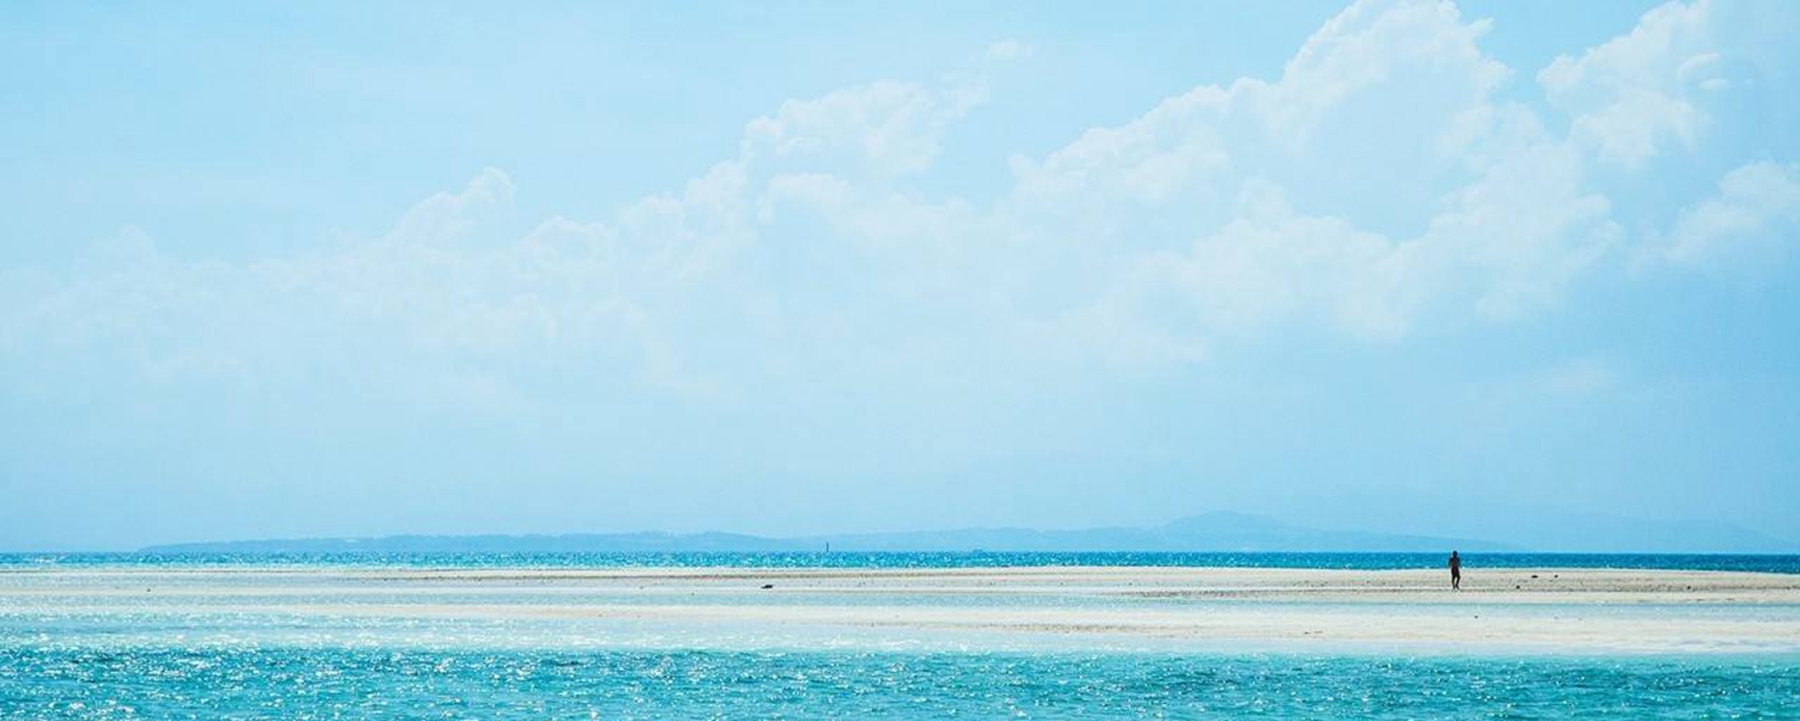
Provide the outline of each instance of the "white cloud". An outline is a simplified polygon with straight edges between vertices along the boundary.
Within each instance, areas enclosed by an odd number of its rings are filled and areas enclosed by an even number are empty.
[[[1766,259],[1786,250],[1800,230],[1800,166],[1761,161],[1747,164],[1732,171],[1719,180],[1717,194],[1683,210],[1666,239],[1648,246],[1654,257],[1671,264],[1691,266],[1712,265],[1725,260]]]
[[[1517,318],[1554,304],[1566,285],[1599,260],[1620,237],[1605,198],[1585,189],[1582,161],[1549,136],[1527,109],[1494,98],[1509,72],[1476,46],[1487,25],[1463,20],[1448,3],[1356,4],[1315,34],[1274,83],[1243,79],[1226,88],[1202,87],[1165,102],[1145,116],[1119,128],[1097,129],[1040,162],[1014,160],[1019,182],[1012,213],[1032,219],[1053,218],[1062,242],[1091,244],[1125,260],[1097,308],[1132,307],[1167,322],[1169,333],[1198,337],[1255,330],[1310,318],[1325,321],[1358,338],[1393,339],[1405,335],[1419,312],[1432,307],[1502,319]]]
[[[947,75],[937,84],[885,81],[834,91],[816,99],[786,101],[773,116],[761,117],[749,122],[740,145],[740,161],[778,170],[802,170],[828,168],[874,178],[891,178],[924,172],[938,156],[943,132],[989,96],[988,78],[994,65],[1028,57],[1031,47],[1016,41],[1003,41],[990,46],[978,60]]]
[[[788,161],[805,165],[850,163],[881,177],[922,172],[938,154],[939,136],[945,128],[968,108],[963,98],[947,97],[915,83],[880,82],[857,88],[838,91],[818,99],[786,102],[773,117],[758,118],[747,127],[742,150],[746,159],[768,163]]]
[[[1187,253],[1154,253],[1143,259],[1119,288],[1147,302],[1159,301],[1183,305],[1189,327],[1181,335],[1199,335],[1257,329],[1315,308],[1323,309],[1343,326],[1360,336],[1391,337],[1404,332],[1404,312],[1394,307],[1396,287],[1389,283],[1404,277],[1406,257],[1387,238],[1358,229],[1339,218],[1297,216],[1275,187],[1252,188],[1242,201],[1248,211],[1214,233],[1197,240]]]
[[[1274,83],[1245,77],[1225,87],[1203,86],[1165,101],[1137,120],[1115,128],[1097,128],[1040,161],[1014,159],[1019,202],[1112,212],[1119,205],[1161,208],[1199,224],[1222,224],[1244,181],[1273,182],[1289,189],[1299,202],[1368,195],[1373,188],[1429,203],[1439,180],[1457,171],[1466,143],[1451,139],[1468,135],[1458,119],[1488,110],[1491,92],[1509,75],[1505,67],[1482,54],[1475,43],[1486,30],[1484,23],[1463,23],[1453,5],[1427,2],[1366,2],[1353,5],[1312,36]]]
[[[1564,287],[1599,260],[1621,238],[1622,230],[1609,219],[1606,198],[1583,191],[1580,160],[1561,145],[1539,142],[1494,165],[1477,180],[1454,192],[1416,245],[1426,271],[1438,279],[1433,290],[1453,298],[1464,288],[1473,295],[1475,310],[1486,317],[1504,319],[1517,318],[1556,303]]]
[[[1578,56],[1561,56],[1537,76],[1552,103],[1571,114],[1570,138],[1609,163],[1635,169],[1672,147],[1692,151],[1717,120],[1721,96],[1732,90],[1755,91],[1759,82],[1778,73],[1791,72],[1791,58],[1775,48],[1787,46],[1800,13],[1793,4],[1697,0],[1691,3],[1671,2],[1647,12],[1633,30]],[[1774,88],[1764,88],[1762,92],[1781,92]]]
[[[648,196],[599,223],[552,217],[522,239],[489,242],[516,189],[503,171],[485,169],[461,191],[426,198],[383,235],[335,252],[235,263],[174,259],[132,233],[62,278],[12,273],[35,291],[0,312],[0,339],[21,359],[50,346],[83,355],[105,346],[162,375],[349,369],[389,362],[395,374],[460,382],[497,368],[578,368],[683,394],[716,396],[775,377],[850,382],[855,363],[933,374],[922,365],[987,363],[999,370],[1071,357],[1120,364],[1192,363],[1228,350],[1243,335],[1321,329],[1359,341],[1398,342],[1421,323],[1519,319],[1550,309],[1627,240],[1589,166],[1595,153],[1612,163],[1638,164],[1672,140],[1696,143],[1705,121],[1690,96],[1718,85],[1730,45],[1706,19],[1712,4],[1673,5],[1648,15],[1635,31],[1575,59],[1561,58],[1539,76],[1556,104],[1577,116],[1562,138],[1526,107],[1499,99],[1511,72],[1479,49],[1486,23],[1465,21],[1448,2],[1358,2],[1313,35],[1273,82],[1248,78],[1180,93],[1120,127],[1095,128],[1039,159],[1013,158],[1014,186],[991,206],[921,195],[907,180],[929,171],[952,125],[987,97],[990,64],[1028,56],[1028,46],[1004,42],[933,84],[881,81],[789,103],[746,126],[738,152],[676,192]],[[1763,163],[1727,175],[1718,196],[1685,211],[1659,252],[1682,263],[1792,226],[1796,204],[1794,167]],[[506,399],[505,383],[489,383],[483,397]]]
[[[511,205],[515,189],[510,177],[503,171],[490,167],[484,169],[471,179],[460,193],[438,193],[417,204],[403,216],[389,233],[390,238],[436,242],[452,242],[462,237],[483,217],[492,212],[503,210]]]
[[[1575,115],[1570,136],[1602,157],[1627,166],[1639,166],[1671,142],[1691,147],[1709,120],[1707,114],[1689,92],[1718,79],[1705,72],[1717,58],[1710,25],[1710,4],[1704,0],[1690,5],[1670,3],[1648,12],[1632,32],[1592,49],[1579,58],[1562,55],[1538,75],[1552,102]]]

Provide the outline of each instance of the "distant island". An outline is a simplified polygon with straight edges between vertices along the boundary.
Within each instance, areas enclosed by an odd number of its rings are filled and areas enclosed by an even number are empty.
[[[1339,551],[1403,552],[1408,551],[1501,551],[1521,549],[1507,544],[1483,540],[1304,528],[1264,517],[1230,512],[1211,512],[1152,527],[1104,527],[1068,530],[1044,530],[1020,528],[976,528],[949,530],[826,535],[785,538],[718,532],[680,534],[651,532],[538,535],[400,535],[366,538],[274,539],[156,545],[141,550],[152,553],[249,552],[462,552],[523,553],[585,552],[796,552],[830,550],[847,551],[989,551],[998,552],[1039,551],[1256,552]]]

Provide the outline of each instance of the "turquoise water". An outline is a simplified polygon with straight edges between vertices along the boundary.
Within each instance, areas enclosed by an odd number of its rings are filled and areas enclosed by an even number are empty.
[[[683,651],[567,653],[332,649],[174,650],[165,649],[67,650],[34,647],[0,650],[0,718],[19,719],[1111,719],[1800,719],[1800,660],[1467,658],[1385,659],[1330,657],[1131,654],[805,653]]]
[[[103,566],[152,567],[209,566],[329,566],[485,568],[666,567],[861,568],[968,568],[1026,566],[1140,566],[1320,568],[1369,570],[1442,567],[1446,553],[1157,552],[855,552],[805,553],[793,552],[459,553],[0,553],[0,567],[51,568]],[[1465,564],[1472,568],[1610,568],[1706,570],[1800,573],[1800,555],[1724,554],[1464,553]]]
[[[1415,719],[1800,719],[1800,655],[1789,650],[1682,655],[1639,653],[1603,657],[1458,647],[1425,652],[1384,649],[1196,647],[1129,636],[1079,642],[1030,634],[580,617],[437,616],[403,611],[427,603],[448,607],[743,603],[849,608],[862,604],[925,604],[946,608],[1130,607],[1204,614],[1276,606],[1171,598],[1105,597],[1072,592],[968,593],[864,596],[793,591],[772,597],[750,590],[653,592],[627,587],[506,581],[493,590],[466,581],[404,582],[374,574],[311,574],[306,567],[709,566],[960,567],[1016,565],[1202,565],[1397,568],[1439,565],[1433,554],[830,554],[549,554],[529,557],[460,555],[257,556],[13,555],[0,563],[0,721],[82,719]],[[1798,612],[1788,604],[1627,604],[1578,608],[1554,603],[1501,607],[1473,603],[1435,606],[1348,604],[1343,610],[1370,618],[1392,612],[1422,618],[1446,614],[1651,618],[1677,625],[1720,619],[1782,623]],[[1472,556],[1490,566],[1717,568],[1800,572],[1795,556],[1592,556],[1509,554]],[[393,613],[355,613],[381,603],[404,609]]]

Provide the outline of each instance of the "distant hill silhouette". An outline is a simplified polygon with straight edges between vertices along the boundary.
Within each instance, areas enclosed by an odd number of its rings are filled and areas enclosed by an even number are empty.
[[[817,551],[829,543],[832,550],[853,551],[1443,551],[1454,548],[1470,551],[1518,550],[1504,544],[1482,540],[1311,529],[1289,525],[1269,518],[1229,512],[1212,512],[1153,527],[1106,527],[1070,530],[1043,530],[1019,528],[977,528],[937,531],[848,534],[779,538],[716,532],[680,534],[650,532],[548,535],[402,535],[371,538],[326,538],[188,543],[150,546],[145,552],[477,552],[506,553],[581,552],[730,552]]]

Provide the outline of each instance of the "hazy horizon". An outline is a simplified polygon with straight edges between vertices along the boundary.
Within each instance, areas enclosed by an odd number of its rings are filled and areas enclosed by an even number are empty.
[[[0,518],[0,551],[120,550],[181,541],[430,534],[726,531],[771,536],[970,528],[1145,526],[1218,509],[1261,515],[1304,527],[1481,539],[1578,533],[1592,519],[1675,521],[1664,533],[1721,524],[1800,541],[1800,45],[1800,5],[1772,2],[1396,2],[1178,3],[1132,7],[851,3],[549,6],[14,4],[0,10],[0,168]]]
[[[761,552],[778,550],[899,551],[1107,552],[1358,552],[1441,553],[1451,550],[1488,553],[1713,554],[1800,554],[1800,541],[1758,534],[1736,526],[1655,519],[1617,519],[1590,515],[1558,518],[1567,529],[1515,528],[1505,536],[1489,538],[1447,537],[1351,528],[1314,528],[1294,525],[1275,518],[1222,510],[1147,525],[1053,528],[1011,526],[922,529],[854,530],[789,536],[746,534],[723,528],[677,533],[656,529],[594,529],[561,533],[383,534],[378,536],[234,539],[195,539],[128,550],[194,552],[406,550],[489,552],[680,551],[684,550]]]

